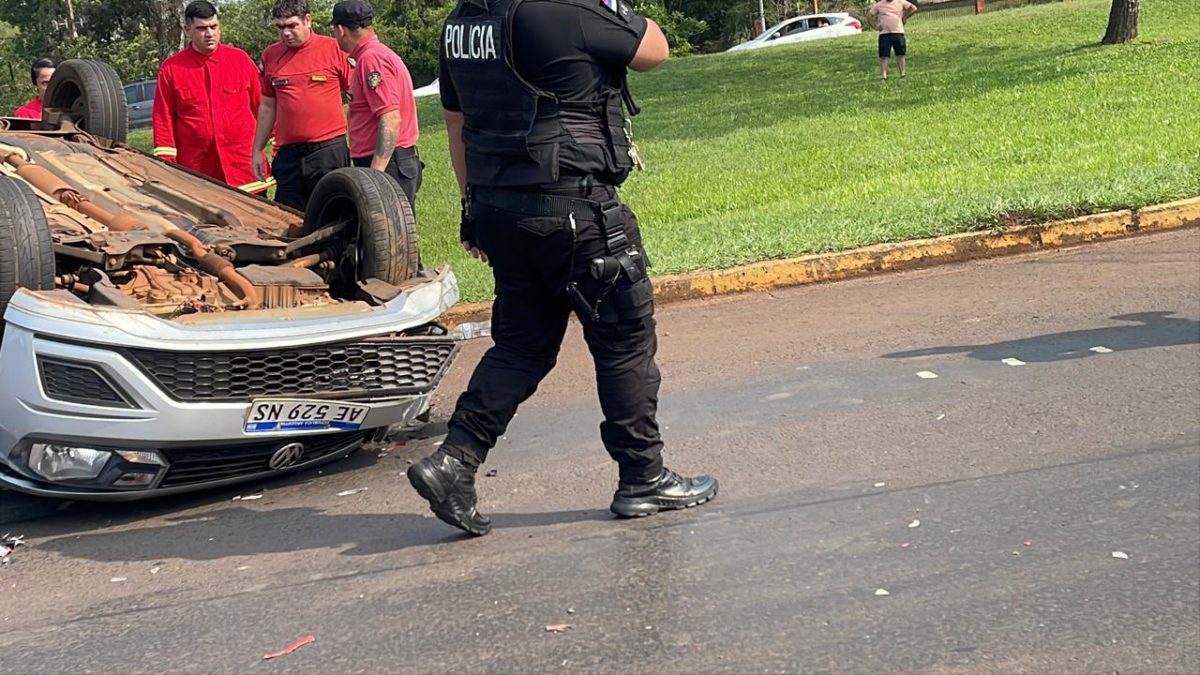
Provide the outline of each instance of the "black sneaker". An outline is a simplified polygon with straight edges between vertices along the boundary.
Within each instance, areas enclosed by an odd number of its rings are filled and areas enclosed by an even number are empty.
[[[483,536],[491,531],[491,520],[476,510],[477,496],[474,485],[475,472],[461,461],[439,451],[408,467],[407,477],[420,496],[429,501],[433,513],[442,521],[476,536]]]
[[[651,515],[660,511],[695,507],[716,497],[719,485],[716,479],[707,475],[692,477],[683,477],[665,468],[658,479],[649,483],[619,483],[610,510],[617,515],[631,518]]]

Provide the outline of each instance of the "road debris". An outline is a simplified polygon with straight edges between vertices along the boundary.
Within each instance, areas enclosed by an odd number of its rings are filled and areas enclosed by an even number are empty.
[[[1006,365],[1014,367],[1018,367],[1027,365],[1026,362],[1020,360],[1015,358],[1006,358],[1000,361]]]
[[[1091,347],[1090,351],[1100,354],[1106,354],[1113,353],[1113,350],[1103,346]]]
[[[875,595],[880,597],[885,596],[890,596],[890,592],[885,589],[880,588],[875,591]]]
[[[295,641],[286,647],[279,651],[264,655],[263,660],[270,660],[290,654],[302,647],[315,642],[315,636],[309,635]]]
[[[487,471],[485,475],[485,477],[497,477],[498,475],[498,470],[496,469],[492,469],[488,471]]]
[[[575,627],[571,624],[556,624],[552,625],[547,625],[544,630],[549,633],[554,633],[556,634],[565,632]]]
[[[875,489],[876,488],[882,488],[887,486],[887,482],[878,482],[874,484]]]
[[[909,523],[908,528],[913,529],[917,528],[920,526],[921,522],[920,520],[913,520],[913,521]]]
[[[939,376],[935,373],[931,371],[921,371],[917,373],[918,377],[922,379],[937,379]]]
[[[151,575],[156,575],[161,569],[162,568],[158,565],[154,565],[156,566],[151,567],[149,571]]]
[[[910,543],[906,542],[907,543],[902,543],[900,547],[903,549],[908,549],[911,545]]]
[[[368,490],[367,486],[355,489],[347,490],[337,493],[337,497],[343,497],[355,495],[362,493]]]
[[[128,580],[127,577],[112,577],[110,580],[111,583],[120,583],[124,582]]]
[[[11,560],[10,555],[19,547],[26,546],[24,539],[25,535],[13,536],[7,532],[0,540],[0,563],[5,564],[10,564]]]
[[[569,608],[566,610],[568,614],[575,614],[576,610],[573,608]]]
[[[249,501],[262,499],[265,495],[261,494],[248,495],[244,496],[236,496],[232,498],[232,501]]]
[[[941,414],[935,419],[938,421],[945,419],[946,415],[947,414]]]
[[[1116,559],[1127,560],[1129,559],[1129,555],[1127,553],[1120,551],[1113,551],[1111,554],[1112,557]]]
[[[1033,544],[1033,542],[1028,540],[1022,543],[1026,547],[1031,547]]]

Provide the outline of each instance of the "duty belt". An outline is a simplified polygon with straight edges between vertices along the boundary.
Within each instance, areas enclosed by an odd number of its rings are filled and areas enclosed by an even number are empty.
[[[622,221],[622,205],[613,189],[611,198],[602,202],[578,197],[551,195],[494,188],[470,187],[469,200],[500,209],[531,216],[545,216],[567,218],[572,216],[577,220],[598,222],[601,226],[608,251],[614,253],[627,250],[630,243]]]

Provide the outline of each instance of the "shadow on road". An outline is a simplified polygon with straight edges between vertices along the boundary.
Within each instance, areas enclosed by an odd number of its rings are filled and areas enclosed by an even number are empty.
[[[231,508],[168,519],[171,524],[125,531],[63,536],[37,544],[40,551],[52,551],[64,556],[102,562],[160,561],[173,559],[212,561],[232,557],[338,548],[351,545],[342,555],[370,555],[449,542],[467,537],[430,516],[407,513],[382,513],[360,514],[330,513],[311,507],[287,508],[261,511],[242,507]],[[490,514],[497,529],[547,526],[613,519],[609,513],[594,509],[539,513],[512,513]]]
[[[1045,363],[1085,358],[1095,356],[1108,350],[1115,352],[1184,345],[1200,343],[1200,321],[1172,317],[1174,312],[1157,311],[1113,316],[1113,320],[1129,322],[1134,325],[1076,330],[981,345],[965,345],[937,347],[885,354],[884,358],[899,359],[963,353],[970,358],[986,361],[998,361],[1008,358],[1015,358],[1028,363]]]

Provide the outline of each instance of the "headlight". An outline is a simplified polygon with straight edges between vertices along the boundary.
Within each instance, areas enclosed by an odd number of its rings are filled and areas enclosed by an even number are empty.
[[[100,475],[108,461],[112,456],[112,452],[90,448],[34,443],[31,448],[29,459],[29,466],[32,471],[49,480],[54,481],[77,479],[94,479]]]

